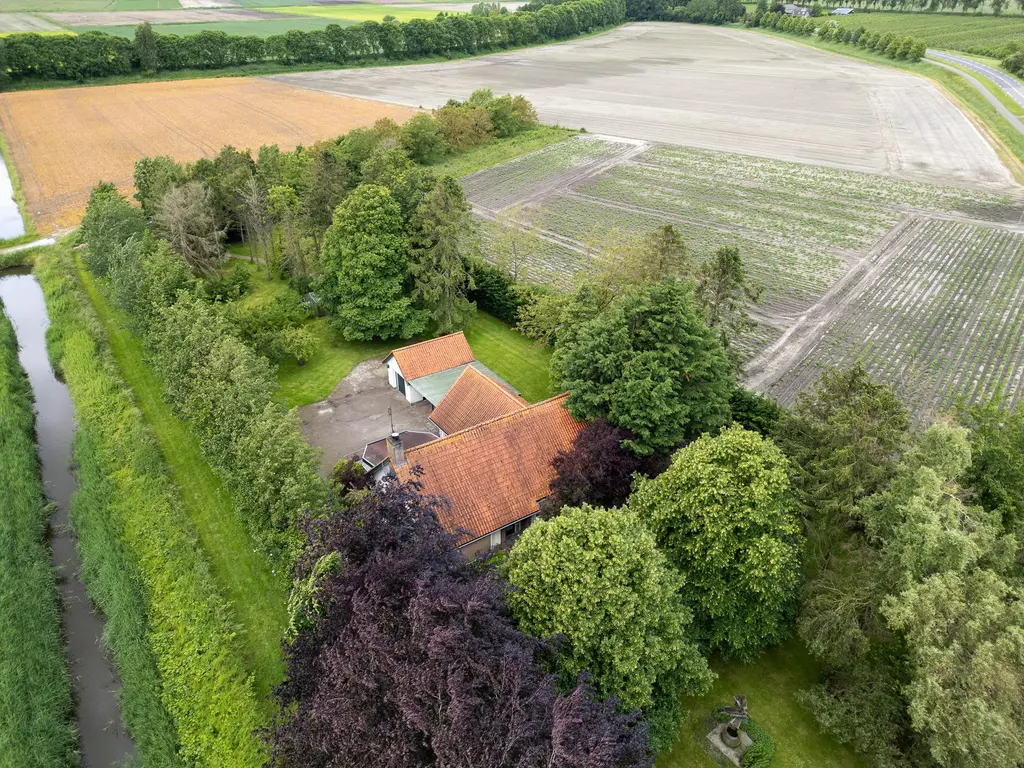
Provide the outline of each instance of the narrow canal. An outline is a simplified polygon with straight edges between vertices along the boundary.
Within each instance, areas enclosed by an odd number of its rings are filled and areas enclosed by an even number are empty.
[[[124,729],[116,697],[120,684],[100,645],[104,625],[102,617],[94,611],[80,578],[80,562],[68,517],[70,500],[76,486],[70,467],[71,448],[75,426],[73,406],[67,387],[55,377],[47,356],[45,336],[49,321],[42,291],[34,276],[26,271],[0,272],[0,300],[15,330],[19,345],[19,359],[29,378],[36,407],[36,429],[43,484],[48,500],[56,505],[51,521],[52,564],[58,569],[58,587],[63,603],[63,628],[73,689],[83,768],[108,768],[134,755],[133,743]]]

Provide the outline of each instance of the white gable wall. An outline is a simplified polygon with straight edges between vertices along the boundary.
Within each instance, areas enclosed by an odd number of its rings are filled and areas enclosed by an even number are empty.
[[[387,362],[388,379],[389,385],[396,389],[399,389],[399,376],[404,381],[405,393],[405,397],[409,403],[415,403],[424,399],[422,395],[407,381],[402,373],[397,361],[393,356]]]

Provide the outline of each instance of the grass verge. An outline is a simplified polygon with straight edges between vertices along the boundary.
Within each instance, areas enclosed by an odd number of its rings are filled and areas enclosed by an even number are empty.
[[[62,638],[60,603],[46,535],[49,511],[44,498],[36,451],[32,392],[18,359],[14,330],[0,307],[0,513],[0,764],[7,766],[51,766],[58,768],[79,765],[70,681]]]
[[[157,443],[115,361],[105,331],[82,288],[69,246],[62,244],[36,252],[36,274],[42,286],[52,324],[47,336],[51,360],[70,388],[78,425],[77,457],[84,459],[76,516],[81,524],[93,513],[107,519],[123,544],[126,561],[134,564],[147,612],[146,631],[159,677],[159,697],[175,728],[180,756],[186,764],[249,768],[266,760],[265,748],[252,735],[268,722],[268,707],[256,694],[241,632],[216,580],[177,486],[172,481]],[[141,618],[112,615],[115,610],[138,610],[139,600],[107,601],[108,628],[140,626]],[[118,568],[117,552],[98,539],[100,550],[91,553],[89,569]],[[132,667],[120,660],[123,686],[158,687],[154,679],[132,680]],[[135,722],[133,733],[137,738],[153,726],[148,722]],[[124,645],[124,651],[139,652],[139,646]],[[118,584],[127,590],[133,582],[125,580]],[[102,476],[108,485],[93,485]],[[175,765],[171,757],[163,764]]]
[[[38,236],[35,229],[34,222],[28,210],[27,203],[16,167],[11,157],[11,153],[4,134],[0,130],[0,151],[12,186],[14,199],[18,206],[25,232],[22,236],[0,240],[0,248],[17,245],[33,240]]]
[[[439,176],[444,174],[459,178],[512,158],[522,155],[564,140],[578,133],[578,131],[557,126],[541,126],[506,139],[501,139],[471,148],[452,155],[427,169]]]
[[[712,666],[718,677],[712,690],[704,696],[687,698],[688,715],[681,728],[676,743],[656,760],[656,768],[714,768],[719,764],[708,758],[705,720],[718,706],[731,705],[736,694],[747,695],[751,717],[774,738],[777,750],[772,768],[864,768],[865,764],[856,754],[820,731],[812,715],[796,701],[795,693],[817,681],[817,667],[798,641],[791,641],[787,645],[767,651],[753,664],[714,662]]]
[[[107,301],[89,273],[83,269],[79,274],[86,292],[108,336],[114,358],[137,399],[145,419],[153,431],[172,476],[181,490],[185,507],[211,565],[211,570],[244,630],[243,639],[258,694],[264,698],[283,675],[280,645],[287,619],[286,604],[289,583],[284,573],[274,574],[263,555],[259,554],[235,509],[228,491],[204,458],[198,441],[164,401],[162,379],[145,363],[141,342],[132,335],[122,317]]]
[[[931,80],[986,134],[998,153],[1018,180],[1024,181],[1024,135],[1002,117],[990,103],[964,78],[953,72],[926,61],[915,63],[890,59],[882,55],[860,49],[849,44],[826,42],[811,38],[783,33],[768,29],[755,28],[758,32],[852,58],[902,70]]]
[[[983,74],[952,61],[940,59],[941,63],[953,68],[959,70],[981,82],[994,97],[1013,114],[1019,116],[1024,116],[1024,108],[1014,100],[999,86]],[[998,61],[979,57],[969,57],[994,67],[999,68]]]

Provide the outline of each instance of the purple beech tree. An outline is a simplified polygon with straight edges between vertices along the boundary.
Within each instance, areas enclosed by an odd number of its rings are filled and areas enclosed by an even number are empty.
[[[306,525],[307,545],[297,564],[298,581],[306,587],[301,600],[293,600],[293,626],[301,628],[285,649],[288,677],[274,693],[283,713],[271,729],[272,765],[323,768],[354,765],[385,768],[440,766],[447,768],[650,768],[645,725],[637,716],[616,715],[614,702],[596,701],[584,680],[566,697],[558,696],[554,679],[539,663],[553,653],[546,645],[516,630],[505,605],[506,586],[494,572],[464,560],[436,518],[440,500],[419,495],[416,485],[392,483],[374,492],[351,510],[333,512]]]

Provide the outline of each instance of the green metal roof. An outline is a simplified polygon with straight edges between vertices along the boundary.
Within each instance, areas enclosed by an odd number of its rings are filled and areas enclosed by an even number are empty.
[[[461,365],[415,379],[409,380],[410,384],[427,400],[435,407],[447,393],[467,366]],[[521,394],[486,366],[478,361],[474,361],[468,364],[509,389],[516,394]]]

